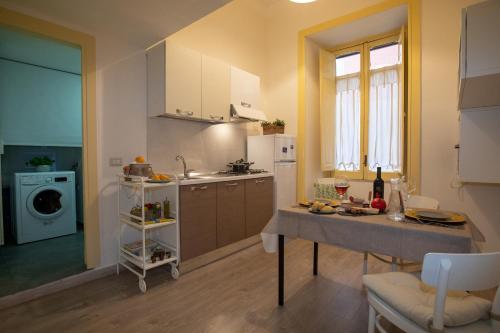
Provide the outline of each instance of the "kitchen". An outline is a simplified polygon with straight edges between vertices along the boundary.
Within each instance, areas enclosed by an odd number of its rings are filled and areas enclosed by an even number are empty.
[[[144,155],[154,168],[162,172],[182,174],[182,163],[174,159],[179,154],[186,158],[187,166],[200,172],[217,171],[224,168],[228,162],[246,157],[246,137],[260,133],[260,125],[255,123],[211,125],[201,123],[167,119],[145,119],[142,113],[147,102],[145,49],[168,34],[158,35],[142,45],[142,53],[122,40],[106,40],[106,34],[96,33],[98,54],[97,78],[100,131],[99,174],[100,266],[107,267],[116,263],[116,176],[123,166],[110,166],[110,158],[121,157],[123,164],[128,164],[138,155]],[[172,41],[260,76],[262,89],[262,107],[268,119],[285,119],[286,133],[301,136],[297,99],[297,33],[309,26],[371,6],[372,2],[367,1],[357,4],[335,4],[335,11],[329,1],[321,1],[300,7],[287,1],[277,2],[269,9],[266,2],[238,1],[229,4],[171,37]],[[451,175],[455,173],[456,150],[448,149],[457,143],[458,124],[448,132],[438,130],[456,122],[456,97],[457,41],[460,34],[460,9],[470,4],[466,2],[433,3],[422,1],[422,140],[421,193],[438,198],[443,208],[466,211],[487,237],[487,251],[494,251],[498,242],[498,228],[494,218],[498,212],[494,203],[499,194],[495,186],[469,185],[459,190],[450,187]],[[319,140],[317,124],[318,114],[311,111],[316,106],[312,103],[306,106],[305,138],[297,143],[297,149],[305,149],[305,157],[298,150],[297,159],[305,158],[306,162],[298,166],[299,175],[305,169],[305,176],[297,184],[298,188],[307,188],[307,198],[313,197],[313,183],[323,175],[319,166]],[[338,299],[346,300],[343,324],[357,312],[356,301],[348,301],[349,289],[344,289]],[[362,258],[334,249],[331,254],[347,256],[343,262],[344,269],[348,271],[358,262],[361,266]],[[312,249],[298,242],[296,256],[306,261]],[[256,264],[275,271],[275,256],[270,259],[256,259]],[[309,269],[307,265],[307,272],[287,287],[299,291],[304,285],[299,282],[309,278]],[[272,281],[272,287],[262,290],[261,296],[271,292],[271,302],[275,305],[275,289]],[[112,48],[126,50],[128,56],[109,60],[117,53]],[[450,24],[438,24],[441,16],[450,11]],[[257,326],[266,312],[257,312],[256,317],[251,317],[252,323]],[[135,277],[129,280],[129,289],[138,292]],[[161,141],[164,147],[150,148],[151,139]],[[228,323],[227,316],[215,319],[214,325]],[[359,183],[361,195],[366,196],[369,186]],[[307,296],[314,286],[308,285],[299,295]],[[178,284],[195,279],[181,274]],[[332,303],[319,297],[317,308]],[[238,253],[229,259],[233,264],[242,254]],[[223,268],[216,262],[210,273]],[[351,190],[355,192],[358,182],[351,181]],[[321,264],[334,266],[339,263],[333,260]],[[446,65],[438,59],[456,59]],[[165,278],[152,276],[152,284]],[[148,285],[147,297],[156,290]],[[43,8],[34,8],[31,13],[43,12]],[[348,280],[347,276],[337,275],[342,282]],[[333,309],[343,308],[333,301]],[[368,318],[367,313],[360,310],[359,315]],[[103,53],[106,43],[113,46]],[[269,309],[267,302],[262,309]],[[58,21],[64,25],[65,18]],[[222,147],[221,142],[230,143]],[[447,39],[447,35],[457,37]],[[386,266],[378,266],[382,271]]]

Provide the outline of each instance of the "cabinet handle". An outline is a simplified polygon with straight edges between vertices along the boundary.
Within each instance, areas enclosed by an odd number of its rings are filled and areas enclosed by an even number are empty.
[[[194,112],[190,111],[184,111],[180,109],[176,109],[176,113],[180,115],[182,115],[193,116]]]
[[[219,116],[210,114],[209,117],[213,120],[223,120],[224,118],[223,116]]]
[[[257,179],[255,182],[256,184],[263,183],[266,181],[262,179]]]
[[[198,186],[192,186],[191,189],[191,191],[201,190],[205,190],[209,187],[205,186],[201,186],[197,187]]]
[[[240,184],[238,183],[226,183],[225,186],[237,186]]]
[[[248,108],[251,108],[252,106],[251,104],[243,101],[241,101],[241,106]]]

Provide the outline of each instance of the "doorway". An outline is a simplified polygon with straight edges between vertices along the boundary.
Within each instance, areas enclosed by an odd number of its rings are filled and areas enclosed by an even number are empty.
[[[0,232],[7,247],[0,246],[0,252],[5,253],[8,246],[33,249],[39,256],[27,253],[21,261],[25,264],[23,271],[35,262],[45,263],[45,277],[30,285],[26,284],[16,290],[29,288],[99,266],[100,255],[97,200],[96,125],[95,110],[95,39],[91,36],[68,29],[58,25],[14,12],[0,7],[0,27],[16,40],[25,38],[51,44],[42,48],[40,52],[21,52],[24,58],[20,59],[0,59],[12,64],[8,67],[31,68],[40,72],[26,85],[21,97],[26,96],[30,86],[36,86],[36,81],[45,76],[58,76],[63,82],[56,90],[56,97],[48,100],[53,104],[48,109],[71,108],[68,104],[78,105],[78,122],[65,118],[71,113],[65,113],[48,122],[53,131],[44,137],[43,129],[52,114],[47,113],[41,121],[28,117],[18,126],[11,126],[1,134],[0,143],[0,152],[4,165],[0,166],[2,188],[8,187],[6,195],[0,202],[0,216],[10,220],[16,213],[15,201],[22,202],[23,211],[32,221],[41,221],[42,225],[54,224],[58,221],[71,219],[76,222],[71,225],[77,230],[53,230],[44,235],[35,224],[28,230],[37,231],[26,235],[14,228],[17,222],[0,223]],[[67,61],[70,57],[51,57],[49,51],[59,47],[78,54],[78,61]],[[35,98],[48,97],[50,89],[38,83],[39,89],[34,89]],[[59,265],[53,270],[50,261],[61,264],[64,256],[73,260],[74,265]],[[42,177],[47,191],[28,191],[29,186],[41,185]],[[73,87],[73,92],[80,92],[65,100],[62,96],[69,86]],[[7,85],[8,89],[20,83],[21,77],[14,75],[14,79]],[[11,129],[19,127],[25,129],[30,125],[32,129],[16,132]],[[28,134],[36,134],[33,140],[27,141]],[[65,255],[54,253],[52,249],[60,249]],[[6,44],[0,43],[0,53]],[[63,133],[55,140],[55,133]],[[3,58],[10,58],[14,54],[8,54]],[[1,279],[2,284],[12,282]],[[41,110],[43,102],[35,110]],[[16,183],[16,171],[20,174]],[[22,278],[16,278],[16,282],[21,282]],[[14,121],[19,121],[18,117],[13,117]],[[31,178],[22,176],[33,174]],[[10,200],[11,192],[15,198]]]
[[[0,127],[3,149],[0,161],[2,172],[1,178],[3,215],[0,254],[0,280],[10,282],[0,284],[0,297],[85,271],[83,244],[82,179],[82,99],[81,52],[80,48],[20,30],[1,27],[0,33]]]

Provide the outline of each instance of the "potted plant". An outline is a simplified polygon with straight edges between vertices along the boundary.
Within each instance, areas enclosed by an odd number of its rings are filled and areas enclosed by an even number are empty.
[[[285,126],[285,121],[278,119],[277,119],[273,122],[269,122],[265,121],[261,122],[261,125],[263,129],[263,133],[264,135],[277,134],[284,134]]]
[[[35,167],[37,172],[47,172],[51,171],[51,167],[52,165],[55,161],[46,156],[37,156],[28,161],[27,164],[28,165]]]

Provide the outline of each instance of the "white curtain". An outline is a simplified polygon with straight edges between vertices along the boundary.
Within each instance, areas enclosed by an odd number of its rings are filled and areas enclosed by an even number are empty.
[[[356,171],[360,169],[360,127],[361,123],[360,116],[360,80],[358,76],[353,77],[338,78],[336,82],[336,101],[335,124],[335,165],[337,170]]]
[[[398,70],[394,66],[380,70],[370,72],[369,120],[368,163],[370,170],[375,171],[379,165],[384,172],[396,172],[401,171],[402,137],[402,114],[398,97],[399,93]]]

